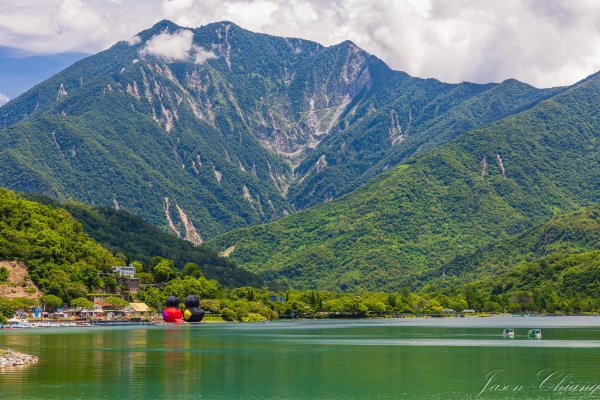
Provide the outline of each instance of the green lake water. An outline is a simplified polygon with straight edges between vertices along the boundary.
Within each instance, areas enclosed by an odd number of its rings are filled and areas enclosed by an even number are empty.
[[[0,399],[9,399],[277,399],[600,399],[600,317],[549,317],[545,318],[505,317],[497,318],[399,319],[389,320],[272,322],[268,324],[209,324],[170,326],[106,328],[41,328],[26,330],[0,331],[0,346],[35,355],[40,359],[38,364],[26,367],[0,369]],[[528,328],[542,328],[543,340],[526,339]],[[503,339],[501,332],[504,327],[514,328],[517,336],[513,339]]]

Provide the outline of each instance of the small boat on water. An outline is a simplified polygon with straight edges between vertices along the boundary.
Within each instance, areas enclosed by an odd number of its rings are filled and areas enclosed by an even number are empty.
[[[542,333],[540,329],[530,329],[528,332],[528,337],[532,339],[541,339],[542,337]]]
[[[514,338],[515,336],[514,330],[510,328],[506,328],[505,330],[504,328],[502,335],[505,337]]]

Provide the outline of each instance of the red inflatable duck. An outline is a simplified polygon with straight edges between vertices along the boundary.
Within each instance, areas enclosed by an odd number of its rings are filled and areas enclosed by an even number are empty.
[[[166,301],[166,307],[163,312],[163,321],[171,323],[183,323],[183,317],[182,312],[179,307],[179,301],[178,297],[174,296],[169,296]]]

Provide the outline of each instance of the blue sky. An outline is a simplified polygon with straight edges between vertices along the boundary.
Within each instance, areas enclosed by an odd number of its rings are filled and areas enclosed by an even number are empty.
[[[590,0],[316,0],[2,0],[0,15],[0,46],[15,48],[44,57],[15,59],[0,53],[0,69],[6,68],[0,77],[0,104],[3,94],[13,98],[19,90],[17,83],[32,85],[60,69],[71,60],[72,53],[94,53],[107,48],[119,40],[126,40],[162,19],[169,19],[182,26],[197,27],[211,22],[230,20],[247,29],[282,36],[300,37],[331,45],[347,39],[382,59],[393,68],[420,77],[434,77],[446,82],[497,82],[509,78],[515,78],[538,87],[546,87],[573,84],[600,69],[600,1]],[[38,62],[41,67],[27,70],[24,61]],[[12,69],[6,65],[20,65]]]
[[[76,61],[87,55],[83,53],[72,52],[44,55],[38,55],[25,53],[12,48],[0,47],[0,84],[1,92],[10,98],[14,98],[29,89],[34,85],[49,77],[67,67]]]

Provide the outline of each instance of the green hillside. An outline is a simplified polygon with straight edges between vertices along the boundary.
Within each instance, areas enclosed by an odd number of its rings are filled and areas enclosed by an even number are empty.
[[[347,290],[359,287],[369,289],[395,289],[407,286],[417,286],[434,271],[440,271],[458,256],[470,253],[498,239],[505,239],[549,219],[554,215],[600,202],[600,154],[597,150],[600,130],[600,75],[596,74],[518,114],[458,137],[448,144],[421,155],[380,176],[339,200],[320,205],[273,223],[234,231],[216,238],[211,244],[220,249],[236,246],[231,257],[243,266],[263,273],[269,279],[281,279],[293,287]]]
[[[375,90],[342,119],[338,127],[339,133],[330,135],[296,168],[295,173],[298,177],[291,185],[287,197],[297,208],[305,208],[336,198],[351,191],[372,178],[417,154],[431,150],[475,128],[483,127],[492,122],[535,105],[542,99],[563,90],[559,88],[541,90],[515,80],[508,80],[500,84],[477,85],[466,83],[459,85],[448,85],[432,79],[425,80],[412,78],[392,80],[379,90]]]
[[[69,203],[62,206],[82,224],[84,231],[98,242],[115,253],[122,253],[132,260],[140,260],[148,264],[150,259],[157,256],[172,260],[176,268],[182,269],[186,263],[193,262],[199,266],[204,276],[208,279],[217,279],[224,287],[238,287],[245,286],[262,287],[262,282],[257,275],[244,269],[238,268],[233,262],[202,246],[198,247],[189,242],[168,234],[151,224],[136,216],[123,211],[118,211],[107,207],[97,208],[84,205],[80,203]]]
[[[101,286],[102,282],[97,273],[109,271],[111,266],[117,263],[111,252],[99,245],[84,232],[81,225],[66,211],[23,199],[13,192],[0,188],[0,260],[19,260],[25,263],[34,282],[41,288],[44,293],[54,295],[68,301],[85,295],[90,291]]]
[[[576,254],[600,249],[600,206],[597,205],[559,216],[548,222],[540,224],[522,233],[503,240],[498,241],[479,249],[474,253],[458,257],[443,267],[443,278],[442,271],[435,271],[434,275],[440,278],[434,283],[442,285],[453,285],[466,279],[471,280],[483,277],[496,277],[500,279],[516,265],[523,262],[535,262],[540,258],[555,254]]]
[[[61,206],[51,199],[35,197],[25,198],[11,191],[0,188],[0,260],[21,260],[26,265],[33,280],[45,294],[55,295],[66,301],[83,296],[106,285],[105,279],[99,279],[98,272],[112,272],[111,266],[124,264],[123,256],[146,263],[145,272],[150,272],[157,260],[157,256],[174,262],[174,267],[180,270],[188,263],[195,263],[207,279],[216,279],[226,287],[238,287],[250,285],[260,287],[262,283],[255,274],[239,268],[233,263],[202,246],[198,247],[164,232],[139,218],[128,213],[107,208],[100,209],[76,203]]]
[[[577,254],[563,254],[557,253],[542,257],[530,262],[523,262],[516,265],[506,274],[500,277],[489,276],[481,278],[461,287],[459,291],[463,292],[470,307],[491,312],[509,311],[514,312],[528,312],[526,311],[575,313],[584,312],[597,312],[600,307],[600,251],[596,250]],[[456,292],[456,288],[451,291]]]

